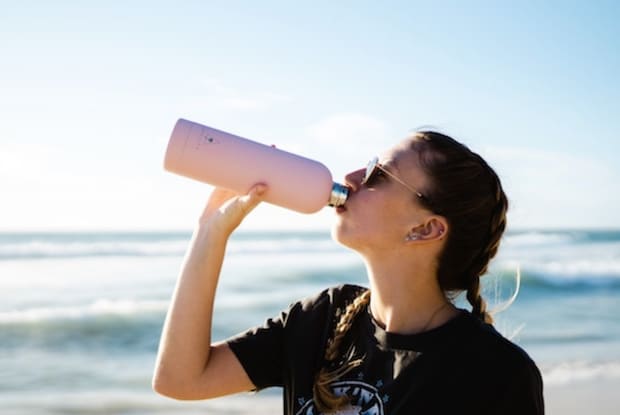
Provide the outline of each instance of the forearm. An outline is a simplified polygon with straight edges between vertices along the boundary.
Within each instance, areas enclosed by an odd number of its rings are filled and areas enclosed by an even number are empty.
[[[203,226],[198,226],[193,234],[191,244],[184,260],[163,329],[155,371],[155,382],[162,379],[178,384],[192,384],[192,380],[198,378],[206,368],[210,356],[212,320],[214,298],[228,238],[228,234]]]
[[[157,392],[181,399],[190,399],[212,397],[251,389],[252,384],[244,370],[226,344],[211,346],[212,316],[216,289],[228,239],[230,235],[239,225],[247,214],[258,205],[267,186],[258,183],[245,195],[240,196],[226,189],[214,189],[199,220],[199,224],[193,234],[190,246],[184,259],[182,268],[164,325],[152,385]]]

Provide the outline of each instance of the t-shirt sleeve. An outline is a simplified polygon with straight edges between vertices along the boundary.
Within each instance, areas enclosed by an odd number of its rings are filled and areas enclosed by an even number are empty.
[[[250,379],[258,390],[272,386],[281,386],[283,382],[283,363],[284,327],[288,312],[283,312],[276,317],[268,319],[263,325],[237,335],[227,340],[228,345],[240,362]]]
[[[323,358],[324,346],[332,326],[336,308],[351,300],[364,289],[356,286],[344,285],[329,288],[317,294],[294,303],[285,311],[273,318],[268,319],[264,324],[228,339],[227,343],[240,362],[256,389],[262,389],[273,386],[282,386],[293,377],[305,377],[312,376],[312,370]]]
[[[502,396],[498,401],[498,406],[494,413],[510,415],[544,415],[543,383],[541,373],[534,363],[530,361],[512,375]]]

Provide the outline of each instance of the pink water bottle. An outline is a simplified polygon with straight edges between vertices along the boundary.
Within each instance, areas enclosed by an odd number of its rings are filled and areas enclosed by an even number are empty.
[[[325,206],[339,206],[344,204],[348,195],[348,188],[338,183],[333,182],[331,173],[323,164],[294,154],[183,119],[179,119],[174,128],[165,154],[164,168],[171,172],[198,180],[215,186],[227,188],[242,194],[246,194],[254,184],[260,182],[268,184],[268,190],[264,196],[264,200],[273,204],[304,213],[313,213]]]

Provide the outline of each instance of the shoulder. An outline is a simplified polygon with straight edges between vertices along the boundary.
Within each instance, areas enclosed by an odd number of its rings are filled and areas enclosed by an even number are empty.
[[[321,359],[324,348],[343,309],[359,295],[365,291],[363,287],[347,284],[327,288],[320,292],[293,303],[284,315],[283,324],[283,340],[287,350],[305,350],[310,356],[316,353],[316,360],[310,359],[317,362]]]
[[[489,410],[481,413],[524,414],[541,414],[543,409],[543,380],[539,369],[533,360],[524,349],[498,332],[492,325],[483,322],[465,311],[459,318],[457,340],[443,356],[450,356],[448,364],[459,374],[454,373],[460,385],[466,382],[473,389],[465,388],[474,395],[479,391],[484,391],[484,401]]]
[[[535,363],[525,350],[515,343],[498,332],[494,326],[483,322],[473,316],[469,313],[465,316],[467,330],[466,335],[467,340],[464,345],[464,352],[472,358],[473,363],[482,368],[486,368],[490,373],[505,374],[511,373],[516,376],[530,377],[533,382],[540,381],[540,373],[538,368]]]
[[[337,318],[348,304],[367,289],[356,285],[344,284],[327,288],[320,292],[297,301],[290,305],[289,309],[283,315],[284,319],[283,323],[286,328],[293,331],[304,330],[317,326],[322,327],[331,327]]]
[[[337,308],[345,306],[354,300],[358,296],[368,289],[361,286],[349,284],[341,284],[341,285],[329,287],[320,292],[302,299],[292,304],[290,308],[290,312],[310,312],[325,308]]]
[[[267,319],[263,324],[229,339],[229,344],[234,344],[246,339],[267,339],[266,342],[279,342],[283,340],[294,342],[307,341],[310,336],[320,338],[322,334],[331,327],[339,309],[347,304],[364,291],[363,287],[352,285],[344,284],[338,286],[330,287],[318,293],[301,299],[294,302],[276,316]]]
[[[524,349],[498,332],[493,326],[482,322],[478,322],[478,346],[480,350],[478,357],[478,365],[490,376],[487,380],[493,384],[488,389],[495,388],[494,399],[489,399],[489,407],[494,408],[492,413],[517,414],[544,414],[543,383],[541,372],[533,360]]]

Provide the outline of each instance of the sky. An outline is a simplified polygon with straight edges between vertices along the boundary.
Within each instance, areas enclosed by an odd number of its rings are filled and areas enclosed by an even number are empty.
[[[193,228],[212,187],[163,171],[163,155],[175,120],[185,118],[318,160],[329,167],[336,181],[422,126],[430,126],[459,140],[484,157],[498,172],[510,201],[509,228],[620,228],[620,137],[620,4],[614,1],[402,1],[287,2],[283,1],[107,1],[0,1],[0,231],[153,230],[184,230]],[[328,208],[312,216],[262,204],[242,226],[248,229],[328,229],[334,213]]]

